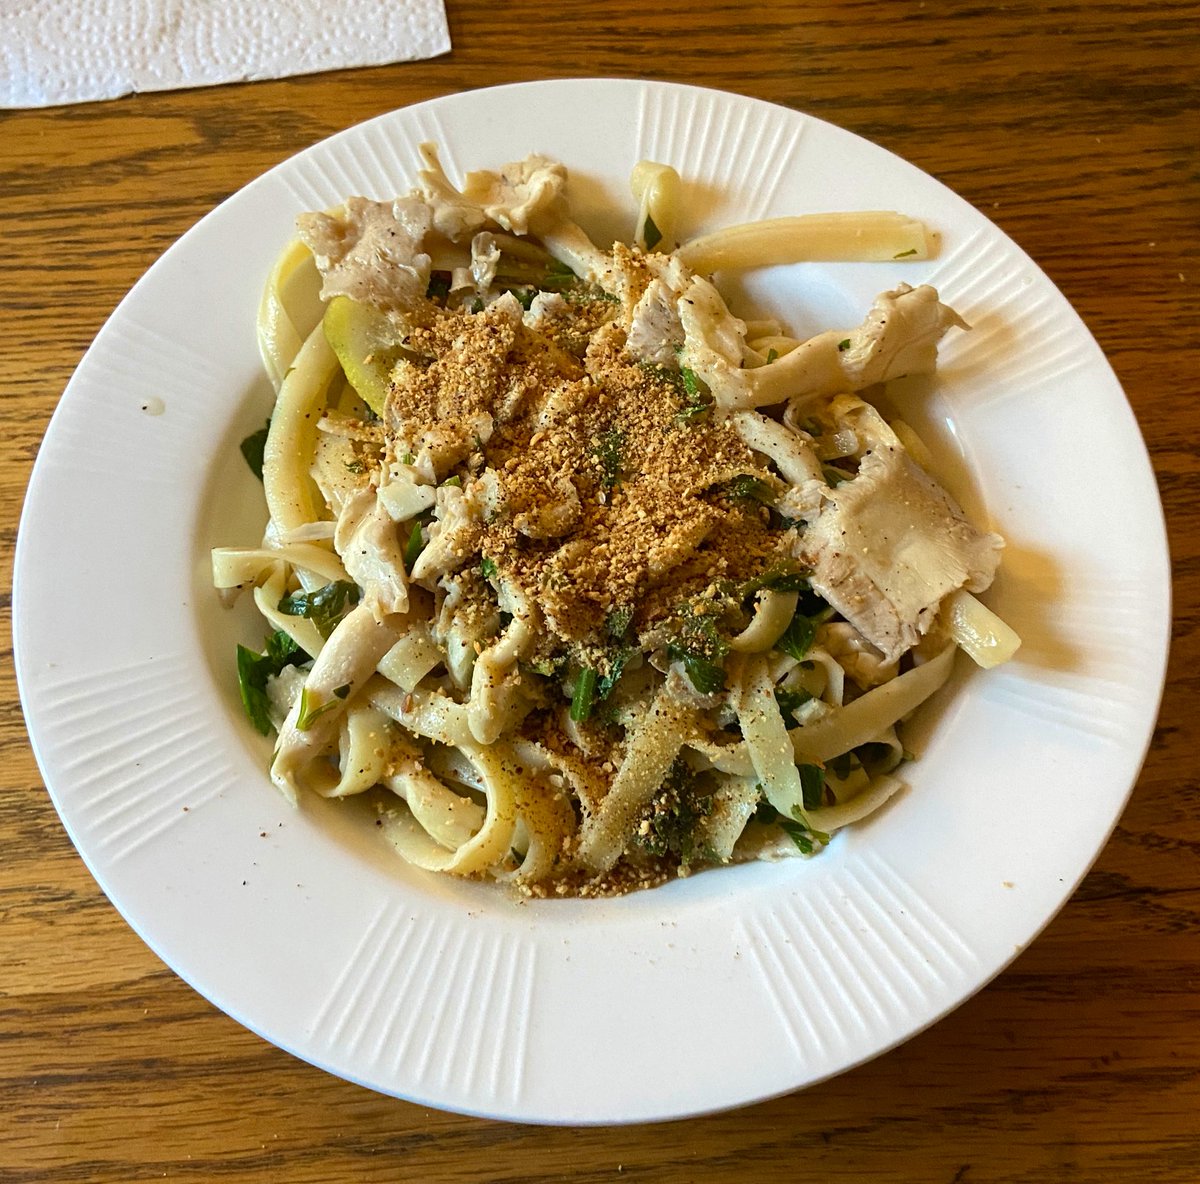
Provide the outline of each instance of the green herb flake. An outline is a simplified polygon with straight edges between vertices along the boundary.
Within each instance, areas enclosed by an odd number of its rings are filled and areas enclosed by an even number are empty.
[[[715,694],[725,689],[725,672],[722,664],[729,648],[728,643],[721,635],[713,618],[693,612],[690,606],[685,603],[680,610],[677,629],[674,637],[667,646],[668,657],[681,663],[694,688],[701,694]]]
[[[632,621],[633,611],[630,606],[622,606],[610,611],[605,618],[605,630],[608,636],[618,640],[622,639],[627,632]]]
[[[598,679],[596,685],[596,695],[601,700],[607,699],[620,679],[626,665],[635,652],[632,648],[622,647],[614,652],[609,659],[609,668],[608,673]]]
[[[801,592],[810,590],[810,571],[794,562],[784,561],[773,565],[761,574],[745,582],[740,589],[740,596],[743,601],[747,600],[760,590],[767,590],[781,592]]]
[[[425,545],[422,529],[424,524],[423,518],[417,518],[413,522],[404,550],[403,558],[406,571],[411,572]]]
[[[803,660],[814,640],[818,621],[814,618],[797,611],[788,627],[776,642],[774,648],[798,660]]]
[[[833,611],[825,601],[810,589],[801,589],[797,610],[787,629],[776,642],[774,648],[793,657],[804,664],[818,627],[833,616]]]
[[[681,387],[686,398],[686,403],[679,413],[679,419],[686,424],[699,422],[707,418],[712,408],[713,401],[710,388],[693,370],[685,366],[680,366],[677,379],[671,372],[667,371],[667,377]]]
[[[263,476],[264,453],[271,422],[268,418],[264,427],[253,433],[241,441],[240,450],[246,462],[255,476],[262,480]]]
[[[645,244],[647,250],[653,250],[662,240],[663,236],[661,231],[657,226],[651,217],[648,214],[643,225],[643,237]]]
[[[689,426],[705,421],[709,415],[711,410],[710,405],[701,403],[689,403],[682,408],[678,414],[678,419],[684,424]]]
[[[813,853],[816,844],[827,845],[831,839],[828,834],[812,829],[801,820],[788,818],[782,815],[767,801],[762,800],[758,803],[753,817],[756,822],[765,825],[777,825],[784,833],[788,835],[801,853],[808,855]]]
[[[594,450],[602,471],[602,485],[605,490],[612,490],[619,482],[622,476],[623,455],[625,443],[624,433],[618,429],[610,429],[600,434],[598,443]]]
[[[749,474],[743,474],[736,477],[728,483],[727,490],[730,497],[736,501],[755,502],[769,506],[774,504],[775,498],[775,491],[769,483],[762,479]]]
[[[269,701],[266,691],[267,678],[273,671],[269,662],[264,661],[265,657],[239,644],[236,652],[239,692],[245,713],[260,734],[267,735],[272,729],[269,713]]]
[[[812,764],[801,764],[797,766],[800,778],[804,810],[816,810],[823,804],[824,788],[825,783],[824,772],[820,766]]]
[[[709,849],[697,839],[697,831],[704,819],[711,814],[714,806],[713,795],[682,758],[676,758],[659,788],[643,810],[634,831],[634,841],[649,854],[656,857],[676,856],[683,866],[713,858]]]
[[[851,338],[846,338],[839,341],[837,348],[839,352],[843,352],[849,349],[851,345]]]
[[[309,655],[284,630],[276,630],[266,638],[265,647],[265,654],[277,667],[273,673],[279,673],[285,665],[301,663],[309,659]]]
[[[590,716],[595,698],[597,682],[597,673],[595,669],[588,667],[582,667],[576,681],[569,712],[571,719],[576,722],[583,722]]]
[[[767,355],[766,360],[767,364],[774,362],[779,356],[778,351],[774,348],[770,348]]]
[[[268,679],[279,674],[288,665],[297,665],[309,660],[309,655],[286,633],[280,629],[266,638],[263,654],[259,654],[241,645],[237,646],[236,656],[240,697],[245,711],[257,731],[264,735],[269,734],[272,728],[269,712],[270,702],[266,691]]]
[[[830,835],[811,828],[801,821],[788,819],[780,817],[778,823],[781,829],[788,835],[799,850],[804,854],[813,854],[815,844],[826,845],[830,842]]]
[[[494,560],[484,555],[480,561],[480,571],[483,578],[488,581],[495,580],[497,573],[497,566]]]
[[[299,709],[295,725],[297,731],[307,731],[316,720],[337,706],[340,698],[345,698],[335,691],[336,698],[332,698],[324,703],[317,706],[310,705],[308,688],[304,687],[301,691]],[[348,694],[348,685],[345,689]]]
[[[716,694],[725,689],[725,672],[722,666],[699,653],[676,644],[670,644],[667,648],[669,658],[682,662],[685,672],[696,691],[702,694]]]
[[[532,673],[544,678],[549,678],[561,676],[566,661],[566,657],[550,657],[532,661],[526,665]]]
[[[916,255],[918,253],[916,248],[911,248],[893,256],[894,259],[900,259]]]
[[[793,690],[786,688],[777,688],[775,692],[775,699],[786,724],[795,724],[795,712],[814,697],[808,692],[803,690]]]
[[[311,620],[323,637],[328,638],[349,607],[359,602],[361,592],[356,584],[346,581],[336,581],[309,592],[299,591],[283,598],[278,605],[278,611],[286,615],[302,617]]]

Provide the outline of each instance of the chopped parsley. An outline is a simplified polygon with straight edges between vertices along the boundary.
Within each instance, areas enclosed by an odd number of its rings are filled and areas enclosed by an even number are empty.
[[[309,660],[309,655],[286,633],[280,630],[265,638],[264,652],[259,654],[241,645],[237,645],[237,666],[240,696],[245,712],[258,732],[266,736],[272,729],[269,711],[269,700],[266,690],[268,679],[278,675],[287,665],[299,665]]]
[[[614,652],[609,659],[609,670],[607,674],[599,678],[596,685],[596,693],[598,698],[602,700],[607,699],[621,677],[625,667],[635,651],[629,647],[622,647]]]
[[[279,602],[278,611],[286,615],[302,617],[311,620],[323,637],[328,638],[348,608],[359,601],[361,592],[356,584],[346,581],[336,581],[309,592],[299,591],[286,596]]]
[[[801,764],[797,766],[801,784],[803,805],[805,810],[816,810],[823,804],[825,778],[823,769],[819,765],[809,764]]]
[[[271,421],[268,419],[264,427],[243,439],[240,445],[240,450],[252,472],[262,481],[263,475],[264,454]]]
[[[851,338],[845,338],[839,342],[837,347],[839,352],[843,352],[850,348],[851,342]]]
[[[797,587],[799,595],[796,611],[788,627],[775,644],[774,648],[795,658],[799,661],[804,661],[814,639],[817,628],[833,616],[833,609],[805,583]]]
[[[542,283],[548,288],[561,287],[577,280],[577,276],[570,266],[556,259],[552,259],[547,266],[545,275]]]
[[[569,713],[572,720],[578,722],[582,722],[590,716],[596,695],[597,679],[597,671],[590,667],[582,667],[576,680]]]
[[[893,256],[894,259],[899,259],[915,255],[918,253],[916,248],[911,248]]]
[[[619,640],[624,637],[628,630],[632,620],[633,612],[632,608],[628,606],[622,606],[610,611],[605,618],[605,630],[609,637]]]
[[[810,590],[809,570],[793,562],[775,563],[763,573],[745,582],[740,589],[741,599],[747,600],[760,590],[766,590],[782,592],[801,592]]]
[[[728,493],[731,498],[738,501],[751,501],[770,506],[774,504],[775,498],[775,491],[768,482],[751,474],[742,474],[730,481],[727,487]]]
[[[656,857],[675,856],[684,865],[711,857],[706,846],[698,841],[696,833],[699,824],[713,811],[713,795],[681,758],[676,758],[661,785],[643,811],[634,832],[634,841],[649,854]]]
[[[495,579],[497,574],[497,566],[494,560],[487,556],[483,556],[480,561],[480,571],[483,578],[489,582]]]
[[[828,834],[812,829],[801,820],[788,818],[780,813],[764,799],[758,803],[754,815],[754,820],[765,825],[776,825],[791,838],[796,847],[804,854],[812,854],[816,844],[827,845],[830,839]]]
[[[799,660],[803,660],[814,640],[818,622],[816,618],[797,612],[794,616],[788,627],[776,642],[774,648]]]
[[[648,214],[643,225],[643,238],[645,243],[646,249],[652,251],[662,240],[663,236],[661,231],[657,226],[651,217]]]
[[[589,666],[580,667],[572,695],[569,718],[579,723],[590,717],[597,703],[608,699],[623,674],[625,667],[636,651],[631,647],[619,647],[608,656],[608,672],[601,676],[597,669]]]
[[[830,838],[828,834],[810,828],[804,823],[798,820],[787,819],[781,816],[778,820],[779,827],[788,835],[799,850],[805,854],[813,854],[815,844],[828,845]]]
[[[786,724],[795,723],[795,712],[814,697],[808,692],[803,690],[793,690],[781,687],[775,690],[775,699]]]
[[[319,706],[310,705],[307,686],[301,690],[299,709],[295,726],[298,731],[308,730],[316,720],[334,708],[339,702],[347,698],[351,689],[351,684],[344,684],[333,691],[334,697]]]
[[[530,661],[526,667],[533,673],[544,678],[561,677],[568,662],[566,654]]]
[[[679,628],[674,639],[667,646],[667,654],[672,660],[679,661],[696,691],[702,694],[715,694],[725,689],[725,672],[722,664],[729,648],[727,641],[721,636],[713,618],[694,613],[688,605],[684,605],[678,618]]]
[[[679,372],[679,381],[686,399],[685,405],[679,413],[679,418],[684,422],[689,424],[702,421],[709,415],[713,402],[710,388],[693,370],[685,366],[681,366]]]
[[[681,662],[688,677],[696,691],[702,694],[715,694],[725,689],[725,673],[722,666],[694,650],[673,643],[667,646],[668,657]]]
[[[619,482],[622,476],[623,456],[625,441],[624,433],[618,429],[610,429],[600,434],[598,443],[594,450],[602,471],[602,485],[605,490],[612,490]]]
[[[426,544],[422,528],[432,520],[431,514],[427,513],[421,515],[414,520],[404,547],[403,558],[406,571],[410,573]]]

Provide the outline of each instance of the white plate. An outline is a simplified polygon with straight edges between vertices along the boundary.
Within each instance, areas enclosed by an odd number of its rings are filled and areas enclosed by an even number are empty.
[[[726,1108],[806,1086],[884,1051],[941,1017],[995,975],[1061,907],[1104,843],[1134,782],[1155,719],[1168,639],[1168,560],[1157,492],[1133,415],[1100,351],[1064,298],[1012,241],[940,184],[877,147],[823,122],[747,98],[656,82],[579,80],[526,84],[448,97],[392,113],[338,135],[275,168],[213,211],[158,261],[117,309],[78,368],[52,421],[31,482],[17,550],[15,628],[21,689],[38,759],[66,828],[103,889],[159,957],[231,1016],[283,1048],[350,1080],[431,1106],[529,1122],[631,1122]],[[256,354],[254,316],[261,285],[298,212],[325,207],[354,192],[385,199],[410,187],[421,140],[437,140],[452,175],[541,151],[567,162],[582,219],[600,235],[628,236],[633,214],[625,178],[641,157],[670,161],[686,179],[694,232],[733,220],[825,209],[902,208],[940,229],[944,247],[932,263],[787,266],[757,275],[746,292],[802,330],[856,325],[875,294],[899,280],[934,283],[974,327],[946,338],[940,377],[904,393],[908,413],[961,474],[957,490],[1010,540],[992,602],[1026,638],[1018,661],[991,673],[963,670],[924,721],[908,793],[868,824],[841,834],[819,858],[709,872],[620,900],[516,903],[496,888],[428,876],[398,863],[354,807],[313,800],[293,811],[267,782],[268,747],[243,720],[235,689],[233,642],[262,639],[248,615],[222,611],[206,581],[209,546],[254,540],[262,499],[236,448],[271,406]]]

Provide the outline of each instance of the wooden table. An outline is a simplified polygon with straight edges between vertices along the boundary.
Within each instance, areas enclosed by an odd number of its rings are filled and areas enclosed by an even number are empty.
[[[794,1096],[708,1119],[628,1129],[538,1129],[456,1117],[375,1095],[296,1061],[239,1027],[181,982],[140,943],[96,887],[62,830],[34,764],[5,650],[0,821],[0,1181],[128,1181],[165,1178],[264,1182],[712,1180],[938,1181],[957,1184],[1200,1180],[1200,759],[1195,722],[1200,591],[1200,315],[1200,4],[1102,0],[976,5],[879,0],[813,4],[667,0],[663,4],[448,0],[454,52],[431,62],[0,115],[0,203],[4,269],[0,339],[0,487],[6,589],[22,494],[47,421],[72,370],[102,322],[141,272],[204,212],[271,165],[329,134],[383,111],[464,88],[551,76],[643,75],[722,87],[792,106],[866,135],[948,183],[1025,246],[1077,308],[1116,367],[1148,440],[1167,511],[1175,560],[1177,632],[1161,721],[1135,794],[1106,850],[1067,908],[1005,974],[933,1029],[859,1070]]]

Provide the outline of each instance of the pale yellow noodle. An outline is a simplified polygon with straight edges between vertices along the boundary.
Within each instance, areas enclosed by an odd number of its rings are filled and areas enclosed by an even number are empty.
[[[726,227],[683,244],[676,254],[693,271],[705,274],[724,269],[739,269],[807,261],[851,261],[924,260],[932,254],[932,236],[921,221],[890,211],[812,214],[778,218]]]
[[[945,683],[951,672],[955,647],[950,645],[934,658],[883,684],[807,726],[791,730],[791,740],[795,760],[801,763],[822,764],[865,743],[871,742],[925,701]]]
[[[1020,637],[999,616],[966,590],[961,589],[949,595],[943,608],[948,630],[959,646],[982,668],[992,668],[1012,658],[1021,644]]]

